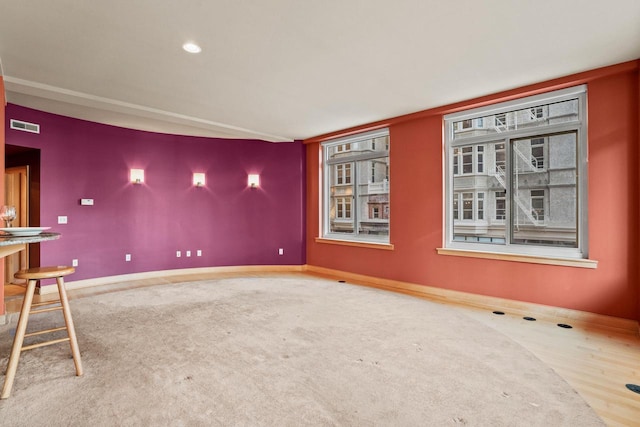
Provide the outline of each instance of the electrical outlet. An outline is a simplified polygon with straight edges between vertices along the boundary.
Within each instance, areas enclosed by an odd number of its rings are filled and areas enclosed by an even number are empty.
[[[186,253],[186,257],[191,257],[191,251],[187,250]]]
[[[181,257],[181,251],[176,251],[176,257]]]
[[[58,216],[58,224],[66,224],[68,223],[68,219],[67,216]]]
[[[72,261],[72,265],[73,267],[77,267],[78,265],[78,259],[73,259]]]
[[[284,253],[284,249],[283,248],[279,248],[278,250],[278,254],[281,255],[285,254]]]
[[[202,256],[202,250],[197,250],[196,254],[197,254],[198,257]]]
[[[131,261],[131,254],[126,254],[125,257],[125,261],[127,262]]]

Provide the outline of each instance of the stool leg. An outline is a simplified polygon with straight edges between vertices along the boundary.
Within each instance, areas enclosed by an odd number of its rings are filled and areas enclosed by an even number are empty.
[[[7,399],[10,395],[16,372],[19,359],[21,352],[28,321],[37,280],[29,280],[25,294],[17,326],[13,344],[7,368],[4,384],[0,398],[1,399]]]
[[[57,277],[56,280],[58,288],[63,312],[68,334],[70,339],[69,340],[76,370],[76,375],[79,376],[83,375],[83,371],[79,348],[69,305],[64,282],[62,277]]]

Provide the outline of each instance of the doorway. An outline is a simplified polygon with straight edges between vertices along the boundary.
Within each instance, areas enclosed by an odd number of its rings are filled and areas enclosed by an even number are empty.
[[[40,150],[7,144],[5,148],[5,197],[3,204],[16,206],[16,219],[11,222],[12,227],[40,226]],[[5,258],[5,274],[2,278],[4,285],[4,299],[23,294],[24,290],[21,282],[13,277],[14,273],[19,269],[40,266],[40,245],[36,243],[27,245],[27,249]]]
[[[29,180],[29,165],[6,168],[5,171],[4,205],[15,206],[16,216],[10,225],[12,227],[25,227],[29,226],[29,188],[28,184]],[[23,283],[23,280],[14,279],[14,274],[21,269],[25,269],[29,267],[29,252],[25,247],[25,250],[9,255],[5,257],[5,285]]]

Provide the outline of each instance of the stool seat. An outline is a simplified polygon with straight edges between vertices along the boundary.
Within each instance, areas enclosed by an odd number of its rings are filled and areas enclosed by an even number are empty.
[[[66,276],[75,272],[75,268],[67,266],[51,266],[47,267],[37,267],[28,269],[20,270],[15,273],[14,277],[20,279],[32,280],[36,280],[60,277]]]
[[[28,281],[12,347],[6,372],[4,384],[0,395],[0,399],[9,398],[14,380],[20,355],[24,351],[68,341],[74,361],[77,376],[81,376],[83,372],[79,349],[65,287],[63,277],[75,272],[75,268],[66,266],[53,266],[32,268],[18,271],[14,276],[19,279],[27,279]],[[66,326],[26,333],[29,315],[49,312],[61,309]],[[38,280],[56,278],[60,300],[48,302],[33,303],[36,284]],[[54,339],[23,346],[24,338],[61,331],[67,330],[67,338]],[[43,306],[48,306],[59,303],[61,305],[49,308],[39,308]],[[37,307],[33,311],[32,307]]]

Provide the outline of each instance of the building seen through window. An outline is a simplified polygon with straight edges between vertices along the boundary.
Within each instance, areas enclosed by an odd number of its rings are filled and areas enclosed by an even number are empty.
[[[457,113],[445,118],[447,129],[447,189],[446,193],[447,237],[448,247],[469,247],[480,248],[479,244],[492,245],[500,251],[548,254],[566,253],[585,257],[586,189],[586,125],[583,116],[586,94],[582,88],[550,94],[548,100],[541,95],[531,100],[540,104],[518,108],[517,102],[501,106],[492,106],[467,113]],[[517,248],[531,247],[535,252]],[[520,105],[528,103],[525,98]],[[557,252],[552,248],[562,248]]]
[[[324,237],[348,240],[359,240],[385,243],[389,241],[389,218],[390,214],[389,197],[389,137],[387,129],[334,141],[330,141],[323,144],[324,175],[323,232]]]

